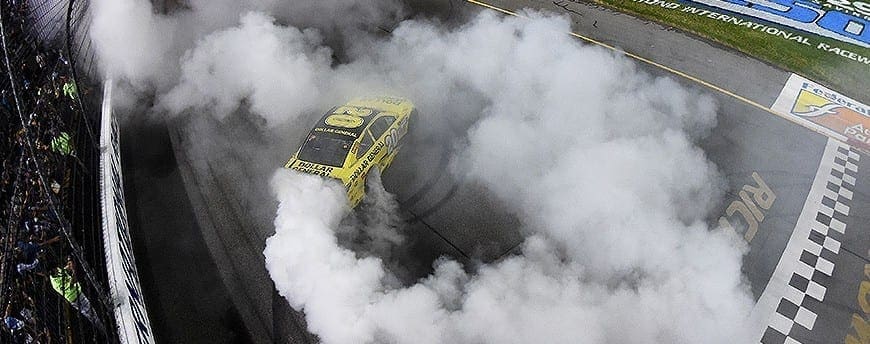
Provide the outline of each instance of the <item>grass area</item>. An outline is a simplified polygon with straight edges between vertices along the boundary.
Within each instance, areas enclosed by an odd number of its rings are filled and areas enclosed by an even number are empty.
[[[591,0],[598,4],[692,33],[735,49],[739,51],[787,70],[797,73],[866,102],[869,95],[860,93],[866,92],[866,81],[870,73],[870,66],[817,48],[818,43],[824,43],[844,49],[870,58],[870,49],[824,37],[779,26],[777,27],[809,38],[810,46],[755,30],[710,18],[680,11],[684,6],[701,7],[683,3],[679,9],[668,9],[655,5],[650,5],[629,0]],[[744,17],[746,19],[768,26],[776,26],[760,20]],[[726,11],[712,9],[717,13],[732,15]]]

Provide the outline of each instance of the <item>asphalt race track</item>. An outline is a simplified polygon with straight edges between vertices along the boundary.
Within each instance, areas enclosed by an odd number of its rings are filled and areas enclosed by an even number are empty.
[[[270,177],[296,147],[276,145],[282,140],[261,136],[252,120],[240,115],[221,125],[209,116],[189,116],[166,125],[125,127],[122,143],[130,218],[145,291],[160,342],[191,342],[203,333],[212,333],[223,342],[315,342],[304,329],[304,319],[276,294],[263,263],[264,240],[273,233],[274,201],[267,188]],[[672,76],[688,87],[704,89],[719,101],[718,125],[701,146],[729,182],[729,191],[719,213],[745,236],[741,215],[727,209],[733,204],[751,202],[740,191],[765,186],[776,198],[763,208],[743,269],[758,303],[752,315],[764,319],[757,330],[761,343],[784,343],[786,334],[801,343],[841,342],[850,328],[852,314],[860,312],[856,297],[868,263],[870,198],[870,158],[810,130],[726,94],[710,90],[692,80]],[[402,266],[409,281],[426,274],[433,259],[444,254],[464,262],[491,261],[511,252],[524,236],[516,231],[516,221],[475,185],[463,184],[444,171],[451,145],[435,138],[417,137],[404,149],[384,178],[386,188],[397,195],[408,223],[406,230],[411,240],[405,253],[416,258]],[[789,73],[673,30],[586,4],[545,1],[493,0],[491,4],[511,11],[528,7],[569,14],[576,32],[658,62],[766,106],[772,105]],[[255,157],[260,160],[230,171],[213,167],[242,160],[239,156],[250,150],[249,144],[270,153]],[[640,67],[655,75],[672,75],[669,71],[641,63]],[[457,5],[461,11],[486,10],[464,2]],[[456,133],[464,132],[463,123],[456,123]]]
[[[201,237],[198,224],[185,192],[184,186],[174,156],[166,127],[156,124],[124,126],[122,137],[124,144],[122,152],[126,192],[129,211],[128,216],[133,233],[137,262],[150,311],[160,315],[151,317],[158,342],[196,342],[203,333],[212,333],[221,338],[227,338],[227,342],[250,342],[247,332],[217,272],[217,267]],[[151,185],[162,185],[158,189]]]

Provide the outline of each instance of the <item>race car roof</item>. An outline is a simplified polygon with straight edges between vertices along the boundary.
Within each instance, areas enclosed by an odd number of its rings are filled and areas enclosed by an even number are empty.
[[[355,140],[360,136],[371,121],[379,115],[382,111],[375,109],[358,107],[338,106],[327,112],[315,126],[312,130],[313,134],[323,132],[346,136]]]
[[[310,134],[325,133],[329,133],[348,137],[357,140],[372,121],[383,113],[389,113],[397,116],[410,113],[413,109],[413,104],[409,101],[403,98],[381,96],[381,97],[358,98],[350,101],[344,105],[335,107],[328,111],[315,126],[312,130]]]

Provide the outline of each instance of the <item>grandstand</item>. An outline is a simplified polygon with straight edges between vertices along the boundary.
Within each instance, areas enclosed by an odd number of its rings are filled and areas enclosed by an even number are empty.
[[[112,343],[119,342],[108,285],[108,274],[104,257],[100,194],[99,88],[96,77],[93,55],[86,32],[90,20],[87,1],[1,0],[0,5],[0,36],[2,47],[4,75],[0,79],[0,139],[0,158],[3,164],[0,179],[0,288],[0,304],[4,320],[0,327],[0,343]]]

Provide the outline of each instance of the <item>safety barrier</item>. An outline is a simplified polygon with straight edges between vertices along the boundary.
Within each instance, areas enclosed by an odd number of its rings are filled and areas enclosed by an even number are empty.
[[[100,168],[104,244],[109,286],[118,330],[118,335],[121,343],[155,343],[142,293],[128,225],[123,185],[118,124],[113,115],[111,100],[112,88],[112,81],[107,79],[104,83],[100,143],[101,147]]]

